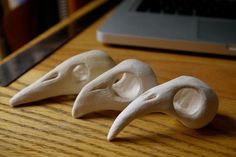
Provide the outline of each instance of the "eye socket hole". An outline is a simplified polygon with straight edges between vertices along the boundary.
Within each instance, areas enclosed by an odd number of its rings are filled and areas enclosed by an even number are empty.
[[[202,97],[199,92],[195,89],[191,88],[183,88],[179,90],[174,97],[173,104],[174,108],[177,113],[177,114],[189,117],[190,116],[191,116],[198,112],[201,107],[203,103],[202,102]]]
[[[115,79],[114,78],[114,83],[112,84],[112,88],[115,93],[119,96],[123,98],[128,99],[129,101],[133,100],[140,94],[141,88],[141,84],[140,79],[133,75],[134,74],[128,73],[125,73],[117,75]]]
[[[44,83],[53,81],[57,79],[58,77],[59,79],[59,73],[57,72],[53,72],[55,73],[49,74],[49,76],[45,78],[42,82]]]
[[[76,65],[73,70],[73,73],[77,81],[84,81],[88,79],[89,73],[87,66],[83,63]]]

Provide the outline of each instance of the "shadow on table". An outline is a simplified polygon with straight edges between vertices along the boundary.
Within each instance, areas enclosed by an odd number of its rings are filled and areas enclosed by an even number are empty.
[[[233,118],[226,115],[221,114],[217,114],[216,116],[210,124],[203,128],[196,130],[200,135],[209,136],[225,135],[230,134],[235,134],[236,136],[236,120]]]

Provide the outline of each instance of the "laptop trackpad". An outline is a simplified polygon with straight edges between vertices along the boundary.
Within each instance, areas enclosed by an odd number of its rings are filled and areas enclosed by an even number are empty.
[[[197,32],[198,39],[202,40],[219,42],[226,43],[235,43],[236,41],[236,23],[235,21],[225,20],[220,20],[208,19],[199,19],[198,24],[198,34]]]

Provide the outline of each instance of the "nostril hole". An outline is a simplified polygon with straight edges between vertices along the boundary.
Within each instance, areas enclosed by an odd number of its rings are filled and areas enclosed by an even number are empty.
[[[142,95],[144,99],[144,101],[149,102],[157,100],[158,96],[158,94],[156,94],[151,90],[147,90],[147,91],[142,94]]]
[[[151,100],[156,98],[156,95],[152,94],[148,96],[147,99],[147,100]]]
[[[98,90],[102,90],[108,87],[106,86],[108,85],[103,84],[100,85],[95,87],[90,91],[93,92]]]
[[[126,73],[122,74],[118,74],[115,78],[113,82],[113,86],[116,87],[114,86],[119,86],[119,85],[122,81],[123,79],[123,82],[126,78],[127,73],[126,75]]]
[[[175,111],[177,112],[177,114],[189,117],[190,116],[192,116],[199,111],[203,103],[202,102],[202,97],[199,92],[195,89],[191,88],[183,88],[179,90],[174,97],[173,103]]]
[[[46,83],[47,82],[52,81],[59,77],[59,73],[57,72],[53,72],[55,73],[50,74],[50,76],[46,77],[42,82]]]
[[[119,82],[120,79],[117,78],[114,82],[114,86],[117,82]]]

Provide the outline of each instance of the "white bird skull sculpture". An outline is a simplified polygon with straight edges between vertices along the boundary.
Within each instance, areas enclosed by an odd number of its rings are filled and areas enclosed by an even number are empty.
[[[122,62],[113,68],[109,70],[102,74],[92,81],[85,86],[83,88],[77,97],[72,110],[72,116],[77,118],[89,113],[96,111],[107,110],[116,110],[120,111],[124,109],[128,104],[141,94],[147,90],[157,85],[156,77],[150,66],[138,60],[133,59],[129,59]]]
[[[98,50],[92,50],[72,57],[68,59],[59,65],[39,79],[13,96],[9,103],[13,106],[16,106],[22,104],[36,101],[47,98],[61,95],[78,94],[83,86],[95,78],[102,73],[110,69],[115,66],[115,63],[110,56],[103,52]]]
[[[200,80],[193,77],[187,76],[182,76],[168,82],[152,88],[145,92],[132,102],[118,115],[109,131],[107,139],[111,140],[126,126],[133,120],[138,117],[152,112],[160,112],[165,113],[174,117],[187,127],[195,129],[196,128],[200,128],[206,125],[212,121],[217,112],[218,108],[218,97],[210,87]]]

